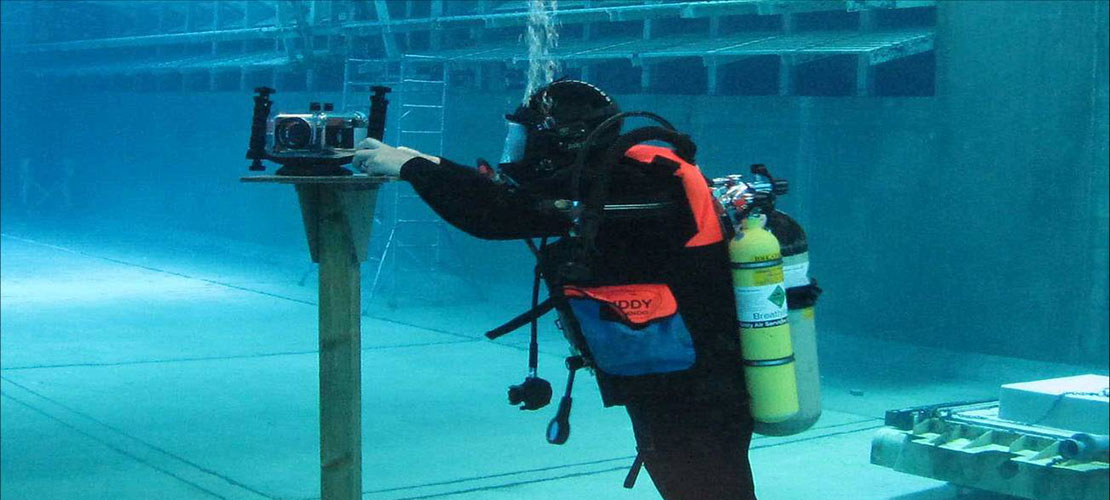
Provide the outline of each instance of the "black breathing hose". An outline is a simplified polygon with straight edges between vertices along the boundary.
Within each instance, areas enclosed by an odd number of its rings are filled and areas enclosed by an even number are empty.
[[[533,377],[537,376],[538,368],[538,316],[532,318],[530,326],[531,332],[529,351],[529,376]],[[536,309],[539,304],[539,295],[541,279],[541,267],[538,260],[535,268],[532,292],[532,310]],[[547,237],[541,239],[537,255],[542,254],[546,247]]]

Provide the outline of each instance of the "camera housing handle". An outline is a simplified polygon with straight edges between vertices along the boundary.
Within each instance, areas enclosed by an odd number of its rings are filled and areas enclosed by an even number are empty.
[[[249,171],[264,171],[265,167],[261,161],[268,158],[266,151],[266,132],[267,122],[273,102],[269,99],[269,95],[276,92],[274,88],[264,87],[257,87],[255,91],[250,140],[246,158],[253,161],[249,167]]]
[[[389,102],[386,98],[385,94],[391,92],[391,88],[384,86],[372,86],[371,90],[373,94],[370,98],[370,105],[368,119],[367,137],[369,137],[379,141],[383,141],[386,124],[387,111]]]

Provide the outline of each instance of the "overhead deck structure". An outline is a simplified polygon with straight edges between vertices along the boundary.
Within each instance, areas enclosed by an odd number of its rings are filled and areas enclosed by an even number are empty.
[[[57,6],[45,7],[31,3],[19,9],[19,17],[35,28],[6,49],[29,57],[28,69],[40,77],[107,77],[114,85],[133,86],[150,76],[170,82],[155,85],[156,89],[231,90],[290,77],[308,90],[340,88],[345,60],[355,58],[397,63],[404,54],[440,57],[455,71],[473,72],[476,85],[491,85],[484,71],[513,71],[528,61],[518,29],[529,21],[526,1],[363,0],[307,1],[224,0],[140,2],[110,0],[80,0],[65,3],[66,15],[82,29],[50,29],[49,19],[58,16]],[[857,61],[857,95],[872,93],[871,69],[875,66],[930,51],[934,42],[933,27],[880,22],[900,10],[933,8],[936,0],[707,0],[699,1],[563,0],[558,6],[561,40],[553,55],[588,78],[591,65],[625,59],[641,69],[641,90],[651,91],[653,66],[683,57],[700,59],[707,73],[706,93],[717,93],[721,86],[717,68],[753,57],[776,57],[780,59],[779,94],[793,94],[792,68],[827,57],[854,57]],[[841,15],[831,29],[818,22],[803,23],[805,16]],[[380,79],[375,74],[363,74],[360,79]]]

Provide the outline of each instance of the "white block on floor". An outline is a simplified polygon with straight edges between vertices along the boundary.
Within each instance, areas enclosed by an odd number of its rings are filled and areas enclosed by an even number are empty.
[[[1110,402],[1105,391],[1110,387],[1110,377],[1099,375],[1081,375],[1076,376],[1010,384],[1001,386],[999,417],[1007,420],[1073,431],[1100,434],[1108,434]]]

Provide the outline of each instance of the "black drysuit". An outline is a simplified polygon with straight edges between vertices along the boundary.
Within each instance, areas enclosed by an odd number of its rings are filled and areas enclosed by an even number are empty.
[[[727,239],[696,247],[685,246],[698,229],[673,162],[644,163],[627,158],[611,168],[608,203],[670,202],[669,208],[605,214],[598,233],[596,275],[623,283],[666,283],[670,288],[693,341],[697,358],[693,368],[677,372],[635,376],[615,376],[596,371],[605,406],[625,405],[634,428],[638,451],[658,491],[668,500],[743,500],[756,498],[747,453],[753,429],[743,377],[736,309],[729,267]],[[546,209],[537,197],[491,180],[470,169],[445,160],[439,165],[419,157],[405,163],[400,174],[445,221],[470,234],[483,239],[513,239],[566,235],[570,225],[565,215]]]

